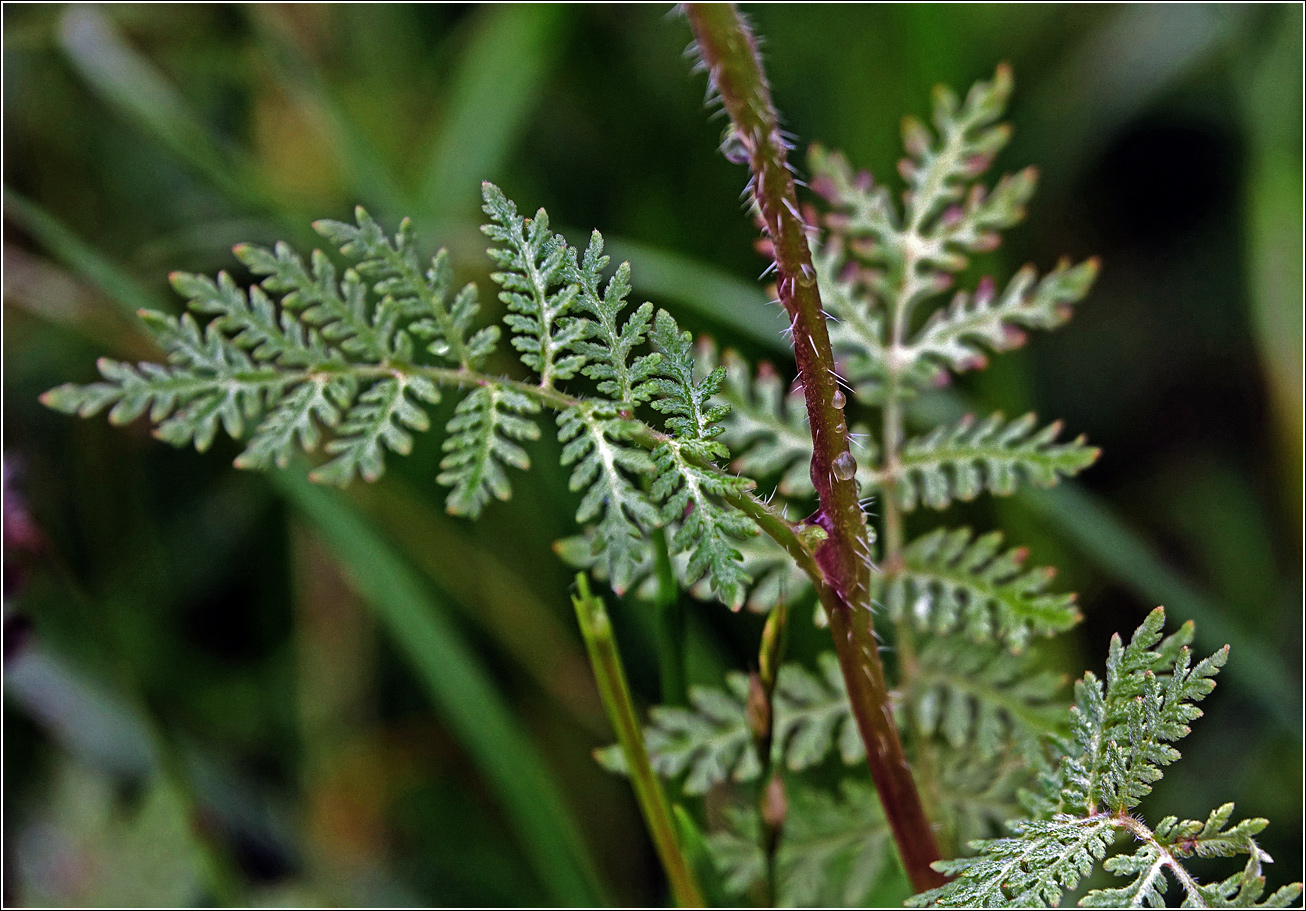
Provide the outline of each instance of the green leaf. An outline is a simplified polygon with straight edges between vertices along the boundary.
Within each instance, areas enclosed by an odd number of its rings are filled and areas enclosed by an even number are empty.
[[[592,860],[557,783],[498,688],[491,673],[414,572],[379,534],[344,503],[288,473],[273,476],[282,493],[315,527],[357,583],[361,595],[411,665],[419,683],[496,795],[540,880],[558,904],[591,905],[604,901]]]
[[[1130,812],[1179,754],[1171,744],[1189,733],[1188,723],[1201,714],[1195,705],[1213,690],[1213,678],[1227,657],[1227,648],[1192,666],[1185,641],[1192,637],[1191,627],[1163,640],[1164,610],[1156,608],[1125,645],[1114,635],[1109,652],[1105,686],[1090,672],[1076,686],[1076,705],[1071,711],[1071,738],[1055,741],[1061,754],[1058,768],[1043,777],[1031,803],[1039,817],[1010,824],[1013,837],[971,843],[976,857],[939,862],[935,869],[955,878],[945,886],[914,897],[912,904],[948,907],[1013,907],[1058,904],[1064,892],[1073,889],[1098,866],[1130,880],[1125,886],[1088,893],[1082,904],[1101,907],[1163,905],[1168,875],[1186,891],[1186,906],[1252,905],[1264,892],[1260,863],[1268,858],[1252,838],[1265,827],[1264,819],[1247,820],[1227,829],[1234,807],[1228,803],[1210,814],[1204,823],[1166,818],[1152,830]],[[1227,856],[1246,853],[1250,858],[1242,873],[1212,885],[1201,884],[1181,863],[1186,856]],[[1132,854],[1106,855],[1122,830],[1140,845]],[[1272,894],[1266,903],[1279,907],[1296,898],[1302,887],[1296,883]]]
[[[441,461],[438,482],[452,488],[445,505],[451,514],[477,517],[491,498],[506,500],[511,496],[511,487],[504,469],[509,466],[525,471],[530,468],[530,458],[518,442],[539,438],[539,428],[528,416],[541,410],[538,403],[513,389],[500,386],[482,386],[475,389],[460,402],[447,425],[448,435],[441,447],[446,454]]]
[[[514,334],[512,344],[521,354],[522,361],[540,376],[541,387],[550,388],[557,382],[572,377],[584,364],[583,356],[567,353],[581,337],[582,328],[578,321],[565,319],[574,308],[579,288],[571,281],[572,271],[569,267],[569,249],[561,236],[550,234],[547,213],[541,208],[531,220],[520,216],[515,205],[494,185],[487,182],[482,185],[485,212],[492,221],[481,229],[492,240],[505,246],[489,249],[490,256],[505,270],[491,276],[503,289],[499,296],[511,311],[503,318]]]
[[[899,505],[909,511],[922,504],[941,510],[956,500],[971,500],[984,490],[997,495],[1011,495],[1023,481],[1042,487],[1052,486],[1063,477],[1074,475],[1095,461],[1100,451],[1085,444],[1083,436],[1069,443],[1055,443],[1062,427],[1058,421],[1037,430],[1033,413],[1007,423],[999,412],[977,425],[969,416],[954,426],[941,426],[926,436],[909,440],[903,447],[897,487]],[[886,484],[885,473],[868,470],[860,478],[864,490],[881,490]]]
[[[430,423],[422,404],[440,401],[437,381],[459,383],[460,377],[412,365],[414,338],[429,340],[428,350],[467,370],[491,352],[498,329],[468,333],[478,307],[470,285],[448,302],[451,275],[445,254],[438,255],[422,275],[410,225],[405,221],[393,242],[360,207],[356,226],[324,220],[316,225],[355,264],[341,275],[327,256],[314,250],[309,265],[284,243],[269,249],[240,244],[234,252],[260,281],[246,292],[224,271],[214,279],[183,273],[172,274],[173,288],[186,299],[189,312],[178,318],[147,310],[139,312],[146,330],[168,354],[168,365],[99,362],[103,382],[58,387],[42,397],[50,407],[89,416],[112,406],[110,421],[122,424],[148,411],[160,440],[207,450],[220,427],[234,439],[255,428],[236,465],[242,468],[285,466],[297,448],[312,452],[326,436],[325,452],[334,457],[312,473],[315,480],[344,486],[356,476],[373,481],[383,473],[385,451],[407,454],[413,445],[411,431],[424,431]],[[534,401],[496,386],[494,392],[475,391],[454,421],[467,421],[489,399],[509,415],[481,423],[492,428],[485,455],[504,461],[521,461],[507,438],[534,438],[534,426],[516,415],[539,409]],[[498,468],[456,463],[450,483],[461,483],[459,503],[476,503]],[[476,427],[454,440],[474,453]],[[201,329],[195,314],[209,320]]]
[[[1104,857],[1119,832],[1110,816],[1082,817],[1059,815],[1051,819],[1029,821],[1015,825],[1016,837],[980,842],[981,853],[978,857],[938,862],[935,868],[955,879],[943,887],[914,896],[908,903],[915,906],[990,908],[1042,906],[1049,907],[1057,905],[1064,891],[1075,889]]]
[[[1027,656],[1015,655],[996,644],[978,645],[962,635],[930,639],[917,655],[918,667],[906,686],[909,715],[915,728],[924,736],[941,736],[953,750],[965,752],[976,759],[987,762],[1014,749],[1031,758],[1039,756],[1046,738],[1063,732],[1064,706],[1055,700],[1066,681],[1054,673],[1034,671]]]
[[[453,281],[447,253],[442,249],[424,271],[418,255],[411,222],[404,218],[392,242],[361,206],[355,211],[357,227],[332,220],[319,220],[313,227],[339,247],[342,253],[356,261],[357,272],[368,280],[380,300],[371,321],[384,348],[376,353],[411,358],[411,343],[405,333],[396,329],[407,320],[417,320],[410,326],[412,334],[427,342],[427,350],[449,363],[473,369],[493,351],[499,334],[497,326],[471,332],[479,309],[475,286],[468,283],[450,302],[448,298]]]
[[[742,570],[747,577],[743,606],[755,613],[767,613],[781,602],[793,604],[811,596],[810,578],[772,538],[761,535],[732,540],[732,545],[740,553]],[[591,571],[597,578],[609,581],[616,589],[605,554],[610,545],[597,528],[589,528],[584,533],[559,540],[554,545],[555,552],[570,566]],[[642,547],[621,591],[628,591],[641,600],[654,603],[660,594],[652,551]],[[672,570],[679,584],[703,600],[712,600],[714,591],[711,575],[691,579],[688,553],[679,553],[672,557]],[[679,522],[665,525],[673,540],[680,528]]]
[[[728,778],[738,781],[752,781],[760,772],[746,716],[748,677],[741,673],[727,674],[725,690],[696,687],[691,691],[689,708],[663,706],[652,709],[650,724],[645,730],[645,739],[655,771],[668,778],[688,773],[683,789],[686,794],[701,794]],[[853,719],[837,658],[830,652],[818,657],[819,673],[814,674],[795,664],[785,664],[779,671],[774,698],[773,760],[797,772],[821,762],[836,748],[844,764],[854,764],[864,759],[864,747]],[[625,772],[619,751],[608,748],[596,754],[603,765],[611,771]]]
[[[746,577],[743,607],[754,613],[767,613],[781,603],[792,605],[810,597],[812,591],[810,579],[787,552],[770,537],[762,534],[735,540],[732,544],[740,554],[742,572]],[[711,577],[688,583],[695,595],[706,600],[712,595]],[[816,601],[816,615],[819,623],[824,614]]]
[[[1069,319],[1072,305],[1083,299],[1095,279],[1098,269],[1097,260],[1090,259],[1073,267],[1063,261],[1049,274],[1038,280],[1032,265],[1018,271],[1001,294],[996,294],[992,281],[984,279],[973,294],[958,292],[946,309],[936,310],[900,355],[909,371],[922,362],[921,375],[933,375],[937,366],[945,366],[958,372],[986,365],[984,347],[999,353],[1022,345],[1025,337],[1020,328],[1053,329]]]
[[[1227,658],[1227,647],[1191,667],[1188,649],[1184,646],[1166,674],[1158,675],[1155,669],[1161,656],[1152,648],[1160,642],[1164,611],[1157,607],[1125,646],[1117,635],[1112,638],[1108,659],[1106,688],[1090,673],[1076,685],[1076,706],[1072,710],[1072,729],[1076,748],[1063,763],[1065,782],[1061,797],[1063,804],[1094,811],[1100,808],[1122,813],[1137,805],[1162,775],[1161,768],[1177,759],[1180,753],[1170,744],[1189,734],[1188,723],[1202,714],[1194,705],[1214,689],[1214,677]]]
[[[746,477],[758,480],[780,476],[778,491],[785,496],[810,495],[813,490],[810,478],[812,443],[804,401],[800,392],[787,390],[784,382],[769,364],[760,364],[755,376],[747,363],[732,350],[720,356],[720,367],[724,369],[723,383],[716,396],[730,408],[721,420],[723,431],[721,438],[735,457],[731,467]],[[707,376],[718,366],[716,352],[710,345],[703,345],[698,354],[700,369]]]
[[[336,457],[313,471],[310,477],[317,482],[346,486],[356,474],[366,481],[375,481],[384,472],[384,450],[404,455],[411,451],[412,437],[408,430],[425,431],[429,426],[429,419],[424,410],[411,400],[410,396],[432,403],[439,402],[438,388],[423,376],[399,376],[381,380],[362,393],[341,424],[336,438],[326,444],[325,450]]]
[[[342,407],[347,407],[353,396],[350,380],[344,377],[320,377],[302,383],[294,388],[261,422],[235,464],[243,469],[285,468],[298,450],[311,452],[316,449],[321,436],[319,425],[330,428],[339,424]]]
[[[774,739],[781,759],[790,770],[797,771],[821,763],[834,748],[847,766],[865,759],[865,748],[852,715],[844,680],[837,657],[827,651],[818,656],[818,674],[812,674],[798,664],[784,664],[778,677],[774,699],[776,715]]]
[[[975,538],[969,528],[951,530],[939,528],[911,542],[903,549],[903,569],[894,575],[875,577],[876,594],[895,620],[909,619],[918,627],[942,635],[961,629],[974,641],[1000,640],[1016,651],[1024,647],[1031,637],[1069,630],[1080,618],[1073,594],[1057,594],[1046,591],[1054,573],[1049,567],[1025,567],[1027,552],[1024,548],[1001,550],[1002,535],[996,531]]]
[[[570,279],[578,286],[577,310],[586,316],[577,317],[576,324],[581,336],[572,346],[588,361],[582,373],[598,382],[598,391],[625,407],[631,408],[648,399],[655,392],[655,384],[651,382],[661,359],[659,354],[646,355],[631,361],[631,352],[645,342],[653,315],[652,303],[643,304],[622,325],[620,318],[630,291],[630,269],[628,263],[622,263],[601,291],[602,274],[610,259],[603,254],[603,237],[595,231],[580,263],[576,263],[573,250]]]
[[[796,784],[790,786],[789,812],[777,854],[779,904],[786,907],[864,907],[872,889],[889,862],[892,839],[873,787],[867,782],[845,779],[838,796]],[[726,891],[739,896],[765,875],[765,861],[760,845],[757,811],[732,808],[726,815],[728,829],[709,836],[708,843],[718,870],[724,875]]]
[[[1071,306],[1085,296],[1097,273],[1095,259],[1072,267],[1065,261],[1040,281],[1032,267],[1021,269],[998,296],[991,279],[983,279],[974,293],[959,292],[948,306],[932,309],[923,321],[915,316],[919,308],[951,287],[954,274],[968,268],[971,255],[995,249],[1001,231],[1021,221],[1036,182],[1033,168],[1002,177],[990,190],[978,181],[1009,137],[1008,126],[997,123],[1012,89],[1009,69],[1002,65],[991,82],[975,84],[963,102],[943,87],[936,90],[933,131],[913,117],[904,120],[904,141],[909,155],[898,166],[907,186],[900,207],[886,187],[853,170],[845,158],[814,146],[811,157],[812,186],[834,209],[825,219],[826,234],[817,246],[814,261],[824,305],[833,319],[829,335],[845,376],[866,402],[881,402],[887,394],[902,399],[938,382],[941,369],[961,371],[985,364],[985,350],[1000,352],[1020,345],[1024,329],[1057,327],[1069,317]]]
[[[761,768],[752,744],[752,736],[745,721],[744,706],[748,690],[747,675],[736,672],[727,675],[725,691],[696,686],[690,690],[690,708],[659,706],[651,710],[651,723],[643,732],[653,769],[662,777],[673,778],[686,773],[683,791],[690,795],[701,794],[728,778],[743,782],[757,777]],[[596,751],[596,757],[608,771],[625,772],[625,762],[618,747]]]
[[[632,447],[628,442],[635,430],[634,422],[621,418],[610,406],[574,406],[559,416],[559,439],[564,445],[561,461],[563,465],[574,465],[569,486],[572,491],[585,491],[575,517],[582,524],[599,519],[593,534],[588,537],[589,554],[618,594],[623,594],[636,578],[652,573],[649,535],[659,524],[660,512],[631,480],[653,472],[653,463],[646,452]]]

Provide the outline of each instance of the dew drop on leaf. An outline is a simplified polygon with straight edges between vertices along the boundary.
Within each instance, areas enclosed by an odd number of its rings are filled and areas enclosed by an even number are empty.
[[[844,394],[841,390],[836,389],[832,398],[832,404],[834,408],[842,410],[846,404],[846,398]]]

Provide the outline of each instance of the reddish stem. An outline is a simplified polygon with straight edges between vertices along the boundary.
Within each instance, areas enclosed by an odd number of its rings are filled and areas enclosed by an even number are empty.
[[[821,506],[811,521],[823,526],[828,536],[814,555],[829,588],[822,599],[830,614],[834,642],[871,772],[905,868],[917,892],[941,885],[945,878],[930,866],[940,853],[911,774],[893,718],[873,627],[869,601],[870,553],[864,513],[859,502],[847,427],[842,410],[834,405],[837,388],[835,365],[806,233],[787,160],[788,146],[778,122],[753,35],[733,4],[684,4],[713,85],[732,121],[731,146],[747,154],[752,177],[749,185],[777,263],[779,299],[792,320],[794,350],[813,436],[812,480]]]

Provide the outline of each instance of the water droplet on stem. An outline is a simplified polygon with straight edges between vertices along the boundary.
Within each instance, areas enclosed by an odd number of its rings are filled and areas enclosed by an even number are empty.
[[[842,481],[849,481],[854,478],[856,471],[856,462],[850,451],[845,451],[838,456],[834,461],[832,465],[832,470],[836,478]]]
[[[743,137],[731,126],[723,138],[720,149],[726,160],[734,164],[747,164],[750,157],[750,149]]]

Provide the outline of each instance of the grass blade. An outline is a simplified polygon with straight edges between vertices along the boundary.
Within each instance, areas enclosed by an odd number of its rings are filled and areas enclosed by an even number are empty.
[[[435,707],[491,785],[513,823],[534,869],[556,902],[569,905],[593,905],[603,900],[596,874],[580,834],[556,784],[481,663],[414,573],[375,530],[334,494],[315,487],[298,473],[278,472],[272,481],[291,505],[309,521],[338,558],[422,682]]]
[[[422,173],[420,199],[427,217],[448,218],[461,208],[475,208],[481,180],[496,178],[515,140],[523,131],[558,50],[567,12],[563,7],[550,4],[503,4],[479,8],[474,31],[455,69],[446,109]]]
[[[704,899],[691,867],[677,837],[677,830],[665,792],[652,767],[605,605],[602,600],[591,593],[586,575],[580,572],[576,577],[577,593],[572,600],[590,658],[591,665],[611,723],[617,734],[639,805],[665,871],[677,904],[681,907],[704,907]]]
[[[110,299],[121,307],[123,314],[135,322],[138,310],[143,307],[170,313],[176,309],[172,303],[154,292],[76,235],[65,225],[38,205],[6,187],[4,191],[4,213],[70,270],[98,288]]]

